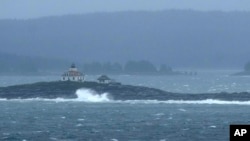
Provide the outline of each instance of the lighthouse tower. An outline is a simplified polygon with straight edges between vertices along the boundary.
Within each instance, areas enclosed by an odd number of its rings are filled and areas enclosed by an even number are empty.
[[[84,81],[84,77],[83,73],[79,72],[74,63],[72,63],[72,64],[68,71],[62,74],[61,79],[61,81],[73,81],[80,82]]]

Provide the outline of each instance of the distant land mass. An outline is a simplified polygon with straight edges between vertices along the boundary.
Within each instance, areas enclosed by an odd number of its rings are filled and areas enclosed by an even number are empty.
[[[238,72],[231,75],[236,76],[250,76],[250,61],[246,63],[244,67],[244,70],[242,72]]]
[[[53,82],[41,82],[30,84],[26,84],[4,87],[0,87],[0,98],[13,99],[19,99],[40,98],[44,98],[51,99],[60,98],[73,99],[77,98],[76,91],[79,89],[87,89],[95,91],[97,95],[102,95],[100,94],[108,93],[109,97],[113,100],[157,100],[161,101],[168,100],[206,100],[208,99],[230,101],[250,101],[250,95],[248,92],[232,93],[220,92],[222,93],[214,93],[192,94],[185,94],[169,92],[158,89],[140,86],[124,85],[123,84],[119,85],[102,84],[102,83],[86,81],[84,82],[60,81],[55,81]]]
[[[55,74],[59,75],[65,71],[69,66],[70,62],[65,60],[46,58],[41,57],[27,56],[8,54],[0,52],[0,75],[44,75]],[[124,65],[116,62],[108,62],[102,63],[98,62],[86,63],[81,62],[77,63],[79,68],[84,74],[93,75],[108,74],[119,75],[123,74],[128,75],[126,74],[133,75],[197,75],[197,72],[185,71],[174,71],[171,67],[166,65],[167,64],[162,64],[158,67],[149,61],[142,60],[140,61],[127,61]]]
[[[29,56],[19,55],[4,53],[0,52],[0,75],[33,75],[44,74],[44,73],[48,74],[52,72],[57,71],[63,70],[72,62],[69,62],[65,60],[47,58],[41,57]]]
[[[225,67],[240,67],[242,62],[250,59],[250,50],[249,46],[250,42],[250,12],[201,12],[189,10],[165,10],[167,11],[149,12],[144,11],[132,12],[121,12],[99,13],[76,15],[57,16],[34,19],[22,20],[0,20],[0,52],[30,56],[37,56],[45,58],[54,58],[77,62],[113,62],[124,63],[129,60],[149,60],[156,64],[167,64],[174,67],[222,68]]]

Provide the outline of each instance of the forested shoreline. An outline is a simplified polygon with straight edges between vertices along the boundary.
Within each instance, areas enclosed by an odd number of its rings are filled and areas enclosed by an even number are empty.
[[[86,74],[107,74],[120,75],[124,74],[137,75],[196,75],[198,72],[177,71],[173,70],[169,65],[164,64],[156,65],[151,62],[146,60],[142,60],[136,61],[132,60],[128,61],[123,64],[118,62],[94,62],[88,63],[80,62],[71,62],[63,60],[49,59],[42,58],[38,57],[22,56],[0,53],[0,75],[29,75],[48,74],[54,72],[61,73],[67,70],[71,63],[76,63],[78,69]]]

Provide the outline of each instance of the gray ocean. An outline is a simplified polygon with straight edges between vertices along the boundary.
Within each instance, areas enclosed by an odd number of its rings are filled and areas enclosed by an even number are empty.
[[[240,101],[220,101],[215,99],[211,99],[199,101],[176,101],[170,100],[166,101],[144,100],[115,101],[108,98],[108,94],[95,95],[91,90],[84,89],[80,89],[75,91],[79,98],[75,99],[69,100],[59,98],[55,99],[41,99],[37,98],[22,100],[10,100],[0,99],[0,140],[7,141],[201,141],[229,141],[229,124],[250,124],[250,101],[238,102]],[[234,71],[228,71],[223,70],[219,71],[200,71],[197,76],[141,76],[123,75],[109,76],[124,84],[153,87],[172,92],[187,93],[204,93],[227,92],[241,92],[245,91],[250,92],[250,77],[230,76]],[[6,86],[44,81],[52,81],[60,79],[58,75],[53,76],[0,76],[0,86]],[[95,80],[98,76],[90,76],[86,75],[87,80]]]

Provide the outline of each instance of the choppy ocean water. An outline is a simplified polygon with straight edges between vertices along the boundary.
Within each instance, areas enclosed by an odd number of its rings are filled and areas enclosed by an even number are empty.
[[[220,101],[211,99],[200,101],[150,101],[146,100],[114,101],[108,98],[108,94],[103,94],[99,96],[95,95],[89,90],[75,90],[79,98],[74,100],[56,99],[51,100],[46,99],[10,100],[0,99],[0,140],[18,140],[24,141],[35,140],[41,141],[50,140],[57,140],[76,141],[80,140],[87,141],[125,141],[129,140],[134,141],[195,141],[201,140],[208,141],[214,140],[225,141],[229,140],[229,124],[250,124],[250,109],[249,111],[250,101],[243,102],[233,101]],[[111,76],[123,83],[128,84],[148,86],[158,88],[169,91],[185,93],[221,92],[222,91],[233,92],[250,91],[250,77],[230,77],[228,72],[208,72],[195,76],[168,76],[164,77],[156,76]],[[5,86],[17,84],[57,80],[57,76],[14,76],[10,77],[6,76],[2,76],[0,82],[0,86]],[[94,80],[96,76],[86,76],[90,80]]]

